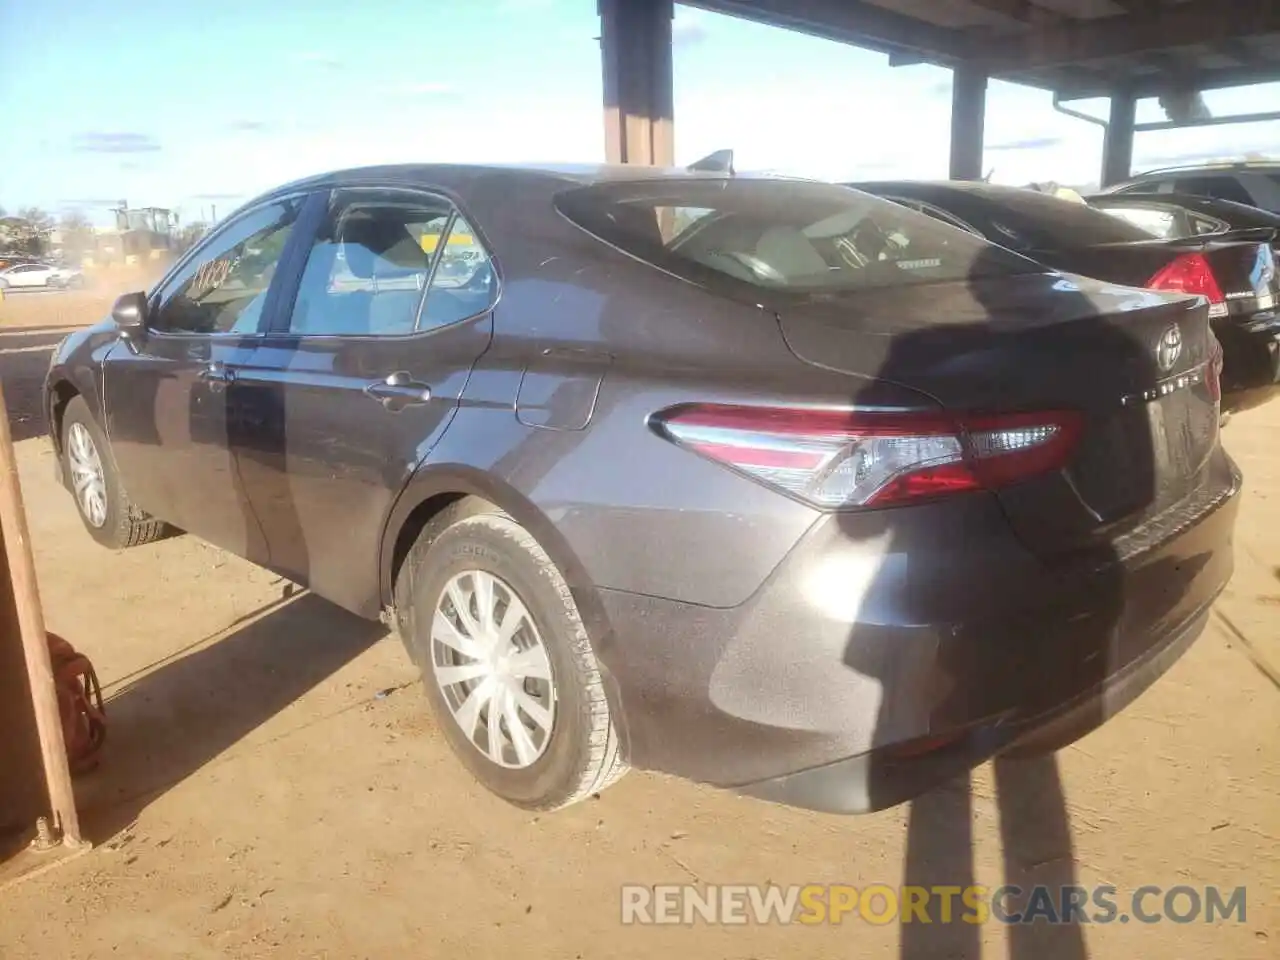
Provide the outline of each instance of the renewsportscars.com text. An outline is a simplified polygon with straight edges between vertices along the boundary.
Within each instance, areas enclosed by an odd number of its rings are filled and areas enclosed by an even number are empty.
[[[769,885],[675,885],[625,885],[621,891],[621,922],[628,925],[840,924],[854,922],[873,924],[907,923],[1028,924],[1191,923],[1246,922],[1246,888],[1143,885],[1126,894],[1111,885],[1050,887],[914,886],[816,884],[787,886]]]

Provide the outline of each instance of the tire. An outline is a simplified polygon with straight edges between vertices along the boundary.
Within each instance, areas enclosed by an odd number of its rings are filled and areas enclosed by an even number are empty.
[[[87,531],[98,543],[112,549],[122,549],[147,543],[163,538],[170,532],[167,524],[148,515],[129,500],[116,470],[107,439],[95,421],[82,397],[76,396],[68,403],[62,421],[61,452],[64,478],[70,487],[77,511]],[[100,497],[101,513],[97,513],[83,502],[85,498],[75,490],[77,475],[84,476],[84,470],[93,468],[89,452],[96,456],[101,479]],[[91,449],[83,445],[86,436]]]
[[[572,595],[559,570],[531,534],[509,516],[480,501],[468,498],[449,507],[427,525],[406,557],[395,584],[396,617],[402,639],[421,670],[428,699],[452,750],[485,788],[519,808],[544,811],[565,807],[601,791],[619,779],[627,770],[597,662]],[[463,598],[472,626],[484,624],[476,576],[493,578],[491,611],[504,610],[487,622],[519,620],[511,641],[496,640],[503,650],[529,657],[538,644],[546,653],[539,670],[549,670],[547,691],[534,673],[492,682],[498,692],[472,719],[470,736],[459,717],[490,679],[442,680],[441,670],[485,668],[477,645],[466,655],[438,641],[437,615],[454,623],[453,642],[469,633],[453,596]],[[551,710],[549,734],[523,707],[531,700]],[[496,741],[488,735],[488,719],[496,709],[500,718]],[[523,607],[526,618],[510,617],[513,596]],[[524,725],[524,737],[514,736],[512,722]],[[515,684],[517,693],[502,693],[502,683]],[[541,750],[534,759],[528,754],[531,742]],[[490,756],[497,741],[501,763]],[[520,757],[516,739],[524,744],[526,756]]]

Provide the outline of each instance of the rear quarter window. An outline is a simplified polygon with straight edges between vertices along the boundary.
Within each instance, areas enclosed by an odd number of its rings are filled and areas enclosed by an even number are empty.
[[[1228,176],[1207,176],[1179,178],[1176,183],[1177,190],[1182,193],[1215,198],[1250,205],[1255,201],[1236,177]]]
[[[1020,248],[1046,250],[1151,240],[1154,235],[1132,223],[1082,203],[1025,190],[1010,188],[982,196],[993,226],[1009,236],[1009,241]]]
[[[564,216],[601,240],[655,266],[699,283],[796,292],[843,291],[970,279],[974,277],[1037,272],[1044,268],[965,232],[885,200],[839,186],[801,181],[705,178],[598,184],[561,193],[555,204]]]

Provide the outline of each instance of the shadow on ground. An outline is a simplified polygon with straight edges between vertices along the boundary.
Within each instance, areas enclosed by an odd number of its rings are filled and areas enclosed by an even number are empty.
[[[76,786],[84,835],[99,844],[133,822],[145,807],[301,698],[386,635],[386,627],[348,613],[310,594],[275,602],[211,642],[200,641],[106,692],[109,734],[98,769],[78,779]]]
[[[47,425],[41,407],[41,397],[44,380],[54,348],[74,327],[38,327],[0,327],[0,382],[3,386],[13,440],[17,442],[47,434]]]
[[[904,885],[956,891],[951,916],[931,923],[902,923],[899,956],[904,960],[975,960],[982,956],[982,927],[962,918],[971,908],[961,900],[960,892],[976,883],[973,859],[973,812],[969,779],[965,777],[912,801],[908,830]],[[1026,893],[1039,885],[1056,892],[1077,885],[1071,828],[1056,758],[1051,755],[1027,759],[996,758],[994,765],[1003,858],[1003,883],[1010,888],[1009,910],[1028,910]],[[1089,956],[1081,927],[1075,922],[1012,923],[1006,927],[1008,957],[1012,960],[1085,960]]]

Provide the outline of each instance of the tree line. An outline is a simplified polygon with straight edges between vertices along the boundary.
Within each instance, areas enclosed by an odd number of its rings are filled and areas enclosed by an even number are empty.
[[[79,210],[67,210],[58,219],[40,207],[25,207],[10,215],[0,206],[0,255],[43,257],[58,252],[71,259],[78,259],[94,253],[97,244],[94,230],[88,218]],[[187,249],[207,232],[209,226],[199,222],[187,224],[175,233],[172,239],[173,249],[179,251]],[[55,230],[58,234],[57,252],[52,241]]]
[[[91,227],[86,217],[78,211],[67,211],[59,221],[47,212],[38,207],[28,207],[11,214],[0,208],[0,253],[34,256],[42,256],[51,252],[50,239],[55,229],[60,229],[63,245],[67,244],[68,240],[87,240],[88,246],[92,246],[93,235]]]

